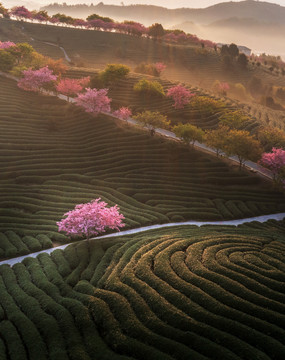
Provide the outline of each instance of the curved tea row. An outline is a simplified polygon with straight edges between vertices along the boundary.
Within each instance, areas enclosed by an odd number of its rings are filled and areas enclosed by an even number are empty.
[[[71,245],[63,251],[57,250],[50,255],[42,254],[36,259],[29,258],[11,268],[6,265],[0,266],[0,356],[9,359],[107,359],[216,359],[283,359],[285,355],[284,257],[284,222],[270,222],[256,230],[244,226],[234,230],[229,227],[217,228],[191,228],[157,231],[123,238],[118,241],[109,240]]]
[[[0,233],[12,230],[22,237],[29,235],[35,238],[40,234],[44,234],[54,241],[66,241],[65,237],[57,232],[56,221],[60,220],[63,214],[78,204],[100,197],[111,205],[117,203],[126,218],[127,228],[169,222],[189,220],[213,220],[243,218],[273,213],[284,212],[285,204],[280,194],[273,191],[258,178],[232,169],[226,164],[218,159],[170,142],[158,137],[152,138],[146,133],[130,127],[124,127],[105,116],[94,118],[77,108],[58,99],[29,93],[19,90],[13,81],[2,78],[0,88],[1,157],[0,206]],[[4,246],[4,258],[12,255]]]

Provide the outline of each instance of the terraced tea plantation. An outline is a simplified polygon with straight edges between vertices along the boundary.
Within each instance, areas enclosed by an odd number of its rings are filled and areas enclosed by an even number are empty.
[[[285,222],[270,221],[264,225],[253,223],[238,228],[228,227],[187,227],[171,228],[106,240],[96,240],[70,245],[64,251],[56,250],[51,255],[41,254],[36,259],[28,258],[11,268],[7,265],[0,266],[0,358],[18,360],[98,359],[102,360],[129,359],[169,360],[174,359],[203,359],[236,360],[240,359],[283,360],[285,356],[285,308],[284,273],[285,245],[284,238]]]
[[[145,96],[137,93],[133,90],[134,86],[139,80],[147,78],[151,81],[158,81],[162,86],[166,94],[167,90],[177,84],[177,83],[166,80],[134,73],[131,73],[124,79],[118,81],[110,85],[109,94],[112,99],[112,103],[114,107],[126,106],[132,108],[133,113],[140,112],[145,110],[158,111],[168,116],[172,126],[181,123],[190,123],[203,129],[213,129],[217,127],[221,117],[225,111],[234,111],[238,109],[238,105],[232,100],[223,101],[196,87],[188,87],[196,96],[193,100],[182,109],[174,109],[173,102],[169,97]],[[68,70],[65,76],[72,78],[80,78],[88,76],[91,77],[99,73],[91,69],[78,69],[73,67]],[[243,129],[254,132],[261,124],[252,117],[243,125]],[[205,104],[198,103],[194,100],[201,99],[205,100]]]
[[[55,98],[28,93],[20,90],[12,80],[1,78],[0,88],[1,124],[1,142],[0,225],[1,238],[0,257],[4,258],[35,251],[51,246],[51,241],[60,242],[71,241],[62,234],[58,234],[56,222],[60,220],[63,214],[79,203],[84,203],[100,197],[111,205],[118,204],[126,219],[126,228],[136,227],[153,224],[187,220],[217,220],[241,218],[285,211],[284,196],[271,190],[271,184],[263,184],[259,178],[231,168],[225,163],[218,159],[184,147],[158,137],[152,138],[147,132],[117,123],[105,116],[94,118],[83,112],[79,108]]]

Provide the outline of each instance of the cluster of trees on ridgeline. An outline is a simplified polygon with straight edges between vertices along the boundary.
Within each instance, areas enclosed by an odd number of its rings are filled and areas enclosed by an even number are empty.
[[[216,45],[213,41],[199,39],[196,35],[188,34],[181,30],[165,30],[162,25],[158,23],[156,23],[148,27],[146,27],[138,22],[130,21],[117,22],[110,18],[101,16],[96,14],[93,14],[87,17],[86,20],[73,17],[58,13],[52,16],[48,15],[47,11],[43,10],[39,11],[30,11],[23,6],[17,6],[7,10],[0,2],[0,16],[8,18],[14,18],[18,20],[34,21],[58,25],[58,24],[77,27],[81,28],[98,30],[103,31],[111,31],[138,36],[147,36],[156,39],[161,39],[165,41],[177,43],[189,43],[200,44],[204,47],[216,47]]]

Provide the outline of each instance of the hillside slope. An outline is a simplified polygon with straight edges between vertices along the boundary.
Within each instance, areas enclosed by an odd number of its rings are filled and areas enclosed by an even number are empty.
[[[238,2],[223,2],[206,8],[200,9],[183,8],[177,9],[168,9],[163,7],[148,5],[129,5],[125,6],[105,5],[102,1],[96,5],[86,6],[88,5],[67,5],[51,4],[42,8],[46,10],[51,14],[61,12],[76,17],[81,16],[85,18],[89,15],[95,13],[113,18],[117,20],[123,20],[127,19],[139,21],[148,25],[157,22],[170,26],[183,21],[193,21],[200,24],[207,24],[219,20],[232,17],[238,17],[243,18],[247,17],[266,22],[273,22],[279,24],[285,24],[285,7],[267,2],[247,0]]]
[[[0,266],[0,301],[1,305],[0,320],[0,357],[4,359],[39,360],[89,360],[93,359],[108,360],[188,360],[192,358],[196,360],[216,359],[231,360],[273,359],[283,360],[285,356],[284,335],[285,310],[284,301],[284,259],[285,255],[284,232],[284,222],[269,222],[263,225],[251,224],[234,229],[230,227],[175,228],[122,237],[118,239],[86,242],[67,247],[64,251],[57,250],[50,255],[42,254],[35,259],[29,258],[11,268],[7,265]]]
[[[125,216],[127,227],[137,227],[144,225],[194,219],[207,220],[232,219],[281,212],[285,209],[282,195],[271,190],[270,185],[261,183],[259,178],[251,176],[247,173],[232,169],[225,163],[215,158],[156,137],[152,139],[146,132],[137,130],[130,127],[122,128],[106,117],[101,115],[96,119],[77,108],[55,98],[32,94],[18,89],[14,81],[1,78],[0,89],[1,160],[0,203],[0,231],[5,232],[11,230],[22,236],[44,234],[57,241],[67,241],[64,237],[57,233],[56,221],[60,220],[63,214],[78,204],[100,197],[111,205],[117,203]],[[9,242],[5,241],[2,257],[18,253],[17,246],[9,249]]]
[[[124,63],[134,68],[139,62],[164,62],[168,65],[163,77],[175,81],[187,82],[195,86],[210,88],[217,79],[234,83],[247,84],[254,75],[260,77],[265,81],[265,85],[271,86],[277,83],[281,86],[285,86],[285,77],[270,73],[269,69],[258,68],[250,64],[247,71],[235,67],[230,71],[225,71],[220,55],[210,48],[204,53],[199,51],[201,47],[194,45],[176,45],[160,42],[145,38],[139,38],[123,34],[98,31],[92,31],[65,27],[14,21],[4,19],[0,19],[0,41],[13,41],[18,42],[25,41],[29,43],[39,52],[54,58],[62,58],[64,53],[56,45],[62,45],[75,66],[82,67],[103,68],[108,63]]]

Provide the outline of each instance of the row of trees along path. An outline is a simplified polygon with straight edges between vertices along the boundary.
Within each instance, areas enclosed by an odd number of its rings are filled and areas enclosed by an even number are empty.
[[[252,172],[256,173],[268,179],[273,180],[274,176],[272,172],[268,169],[261,166],[253,161],[248,160],[243,163],[244,166]],[[163,136],[177,141],[181,141],[181,138],[177,137],[173,132],[165,129],[156,128],[154,132]],[[116,116],[112,113],[106,112],[102,112],[103,114],[114,118],[118,120],[124,121],[135,126],[142,126],[141,122],[130,117],[126,120]],[[205,151],[216,156],[216,150],[200,142],[196,141],[193,146],[199,150]],[[66,96],[62,94],[56,94],[51,94],[56,96],[63,100],[75,103],[75,99]],[[237,156],[228,156],[224,153],[220,151],[220,155],[227,158],[232,161],[239,164],[240,162]],[[46,92],[44,93],[50,94],[50,92]]]
[[[244,162],[244,166],[251,171],[260,175],[268,179],[273,180],[274,176],[270,170],[263,167],[258,164],[248,160]],[[61,99],[70,102],[75,103],[76,101],[75,99],[62,94],[58,94],[52,91],[48,91],[41,88],[41,94],[52,96],[56,96]],[[157,128],[159,129],[155,129],[156,133],[168,138],[178,141],[182,140],[172,132],[168,130]],[[102,111],[103,114],[114,118],[118,120],[125,121],[130,124],[142,126],[141,122],[132,118],[129,118],[125,120],[116,116],[110,112],[106,112]],[[196,141],[194,145],[196,149],[207,151],[208,153],[216,155],[216,150],[200,142]],[[0,75],[10,78],[17,81],[20,79],[0,71]],[[228,159],[236,163],[240,162],[237,156],[229,156]],[[227,154],[221,153],[222,156],[226,156]]]

